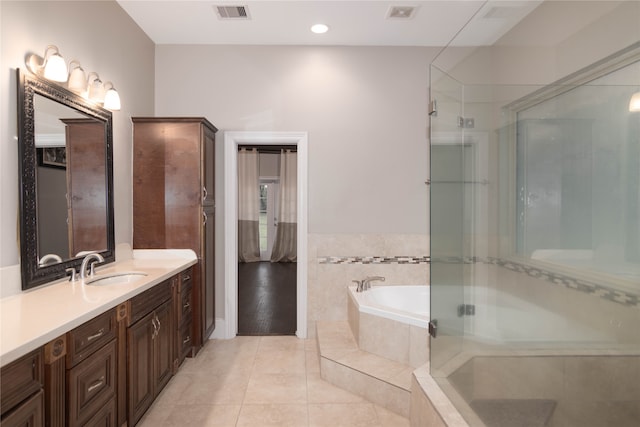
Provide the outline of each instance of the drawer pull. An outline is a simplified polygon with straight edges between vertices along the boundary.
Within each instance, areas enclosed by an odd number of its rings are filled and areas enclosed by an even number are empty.
[[[191,339],[190,340],[190,336],[187,336],[183,341],[183,345],[189,343]]]
[[[90,342],[101,337],[105,332],[104,328],[101,328],[101,329],[97,331],[98,332],[94,334],[87,337],[87,341]]]
[[[183,281],[187,281],[191,280],[191,275],[187,274],[186,273],[183,277]]]
[[[190,308],[190,304],[191,303],[187,302],[183,305],[183,310],[186,310]]]
[[[104,384],[105,378],[106,377],[102,376],[88,387],[87,389],[87,393],[90,393],[96,389],[100,387]]]

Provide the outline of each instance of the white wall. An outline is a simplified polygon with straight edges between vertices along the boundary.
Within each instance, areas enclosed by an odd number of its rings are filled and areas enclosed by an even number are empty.
[[[31,52],[42,56],[47,45],[56,44],[67,61],[78,59],[86,72],[97,71],[103,81],[112,81],[121,96],[123,110],[113,113],[114,159],[115,243],[132,243],[132,160],[131,115],[153,115],[154,91],[154,44],[115,1],[74,1],[68,2],[46,1],[1,1],[0,2],[1,35],[0,100],[0,237],[0,268],[19,264],[18,227],[18,178],[16,68],[24,69],[25,56]],[[21,284],[3,274],[3,295],[7,287],[19,289]]]
[[[277,47],[254,46],[185,46],[159,45],[156,49],[156,115],[204,115],[221,130],[309,131],[309,232],[426,232],[426,195],[424,181],[427,176],[426,113],[429,62],[436,50],[419,48]]]
[[[219,130],[216,170],[216,236],[223,236],[224,188],[222,133],[226,130],[307,131],[309,136],[309,189],[309,234],[367,234],[426,235],[428,228],[428,201],[425,181],[428,176],[427,114],[429,71],[428,65],[439,49],[431,48],[264,46],[157,45],[156,50],[156,96],[155,111],[157,116],[189,115],[207,117]],[[224,317],[224,256],[216,256],[216,314]],[[224,242],[217,238],[216,254],[224,254]]]

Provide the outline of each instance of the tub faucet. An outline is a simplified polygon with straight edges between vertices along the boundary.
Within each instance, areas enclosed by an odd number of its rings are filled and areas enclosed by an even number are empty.
[[[104,262],[104,258],[98,253],[90,253],[84,257],[81,265],[80,272],[80,278],[84,280],[87,276],[87,270],[90,269],[89,278],[95,274],[94,269],[95,264]]]
[[[379,281],[385,281],[385,277],[379,276],[369,276],[362,281],[363,283],[362,285],[363,291],[366,290],[370,289],[371,285],[371,282],[376,280]]]

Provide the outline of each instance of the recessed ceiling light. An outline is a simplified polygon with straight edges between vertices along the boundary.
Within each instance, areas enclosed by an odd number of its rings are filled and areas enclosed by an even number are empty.
[[[316,24],[311,27],[311,31],[317,34],[322,34],[327,32],[329,28],[327,25],[323,24]]]

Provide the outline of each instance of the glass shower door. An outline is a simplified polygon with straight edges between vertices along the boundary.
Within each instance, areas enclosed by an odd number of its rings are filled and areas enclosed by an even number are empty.
[[[463,128],[459,123],[463,115],[462,84],[432,65],[431,70],[431,99],[433,103],[431,111],[430,183],[430,228],[431,262],[430,273],[431,305],[430,309],[433,333],[430,344],[431,354],[431,373],[435,378],[445,376],[438,373],[443,365],[462,350],[464,331],[464,318],[458,313],[464,302],[464,238],[465,192],[464,184],[465,172],[465,150]]]

